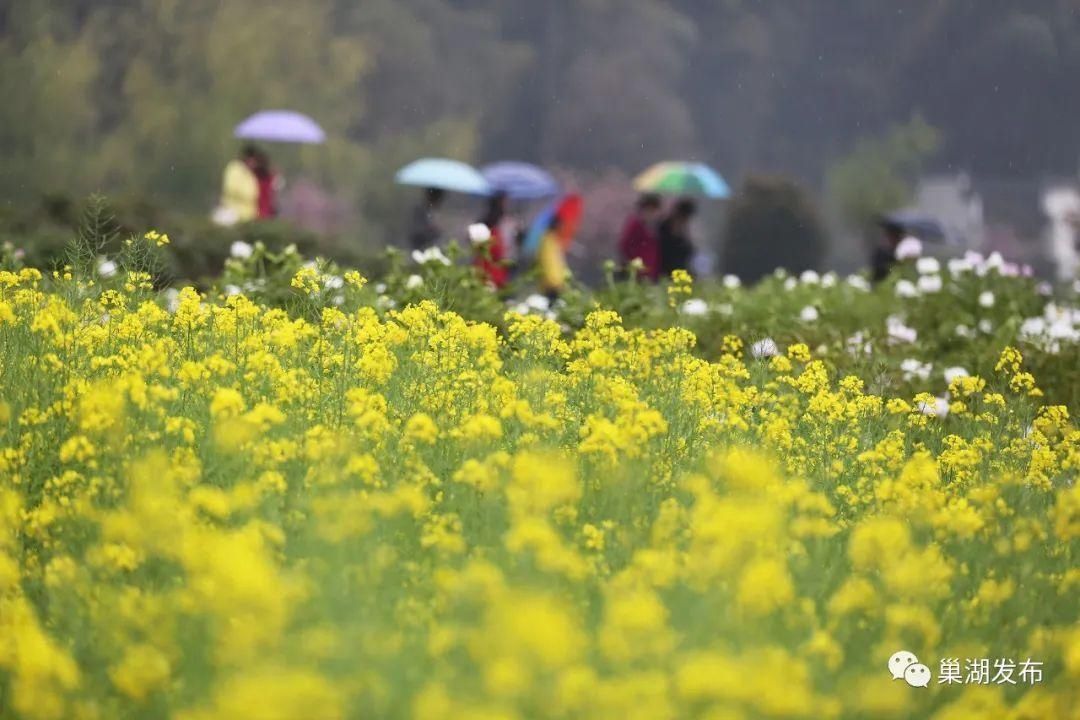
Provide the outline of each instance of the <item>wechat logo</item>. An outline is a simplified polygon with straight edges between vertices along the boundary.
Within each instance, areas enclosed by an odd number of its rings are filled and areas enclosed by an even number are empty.
[[[908,651],[902,650],[894,653],[889,659],[888,666],[891,675],[894,680],[903,679],[912,687],[926,687],[930,683],[931,675],[929,667],[920,663],[915,655]]]

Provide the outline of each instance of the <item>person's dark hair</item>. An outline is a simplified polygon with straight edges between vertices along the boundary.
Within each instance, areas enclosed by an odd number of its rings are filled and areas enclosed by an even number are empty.
[[[697,213],[697,206],[694,200],[690,198],[680,198],[675,204],[672,209],[672,215],[676,217],[689,220]]]
[[[425,192],[425,196],[427,203],[431,206],[436,206],[440,205],[445,196],[445,191],[440,188],[427,188]]]
[[[500,191],[489,197],[486,211],[480,221],[492,228],[498,225],[502,220],[506,212],[507,193]]]
[[[257,146],[248,142],[241,148],[240,157],[244,160],[253,160],[257,159],[261,153]]]
[[[253,162],[253,170],[257,177],[262,178],[268,177],[271,173],[269,157],[268,154],[260,149],[254,148],[254,152],[252,156]]]
[[[654,193],[645,193],[638,198],[636,206],[640,210],[650,210],[659,209],[661,206],[661,199],[659,195]]]

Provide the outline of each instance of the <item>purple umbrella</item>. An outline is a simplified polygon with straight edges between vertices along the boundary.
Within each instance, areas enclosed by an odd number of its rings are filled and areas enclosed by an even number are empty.
[[[554,196],[559,193],[560,187],[557,181],[548,173],[538,166],[522,162],[506,161],[488,165],[481,169],[481,173],[494,190],[504,192],[512,199],[536,199]]]
[[[234,132],[236,138],[276,142],[318,144],[325,141],[325,132],[314,120],[300,113],[286,110],[265,110],[252,115],[238,125]]]

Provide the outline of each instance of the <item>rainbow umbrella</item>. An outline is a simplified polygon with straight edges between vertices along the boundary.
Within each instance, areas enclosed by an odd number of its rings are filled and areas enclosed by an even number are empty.
[[[730,188],[721,176],[710,167],[702,163],[674,161],[665,161],[651,166],[635,178],[634,187],[640,191],[666,194],[687,195],[699,195],[711,198],[725,198],[730,196]]]
[[[540,243],[544,235],[549,229],[553,218],[557,216],[560,220],[558,232],[560,241],[564,249],[570,245],[579,225],[583,207],[583,202],[580,195],[572,193],[551,202],[540,211],[531,223],[523,244],[523,251],[526,256],[535,256],[539,249]]]

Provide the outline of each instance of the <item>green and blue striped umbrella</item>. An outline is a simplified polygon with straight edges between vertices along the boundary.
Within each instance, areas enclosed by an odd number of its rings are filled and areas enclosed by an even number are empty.
[[[730,196],[730,188],[721,176],[714,170],[703,163],[674,161],[656,163],[636,177],[633,186],[640,191],[666,194],[685,195],[696,195],[712,198],[726,198]]]

